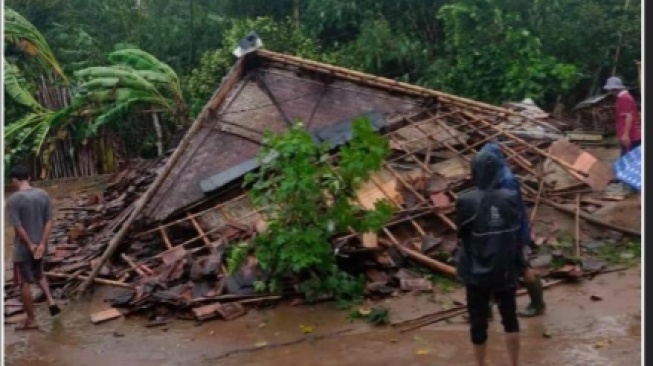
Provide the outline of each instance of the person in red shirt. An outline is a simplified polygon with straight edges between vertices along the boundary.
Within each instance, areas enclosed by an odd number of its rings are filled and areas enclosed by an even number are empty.
[[[616,77],[610,77],[603,88],[616,97],[615,111],[616,113],[616,129],[617,137],[621,145],[622,155],[624,155],[641,144],[641,125],[639,113],[635,100],[623,84],[620,78]]]

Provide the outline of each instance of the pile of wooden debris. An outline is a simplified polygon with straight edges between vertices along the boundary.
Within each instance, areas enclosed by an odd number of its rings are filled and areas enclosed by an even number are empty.
[[[355,261],[368,280],[367,291],[369,296],[383,296],[398,291],[428,291],[433,287],[414,267],[421,267],[449,275],[453,274],[452,259],[456,249],[455,226],[451,218],[456,197],[471,186],[469,162],[479,147],[490,139],[504,140],[500,145],[515,172],[521,178],[524,196],[533,204],[531,219],[535,219],[539,205],[545,204],[614,230],[632,234],[637,232],[598,221],[590,215],[606,199],[619,199],[604,192],[612,177],[610,167],[565,140],[559,140],[544,149],[548,142],[527,142],[485,121],[481,114],[449,107],[415,119],[406,120],[401,127],[385,133],[393,148],[393,153],[384,166],[358,193],[359,204],[371,208],[378,199],[386,199],[396,207],[396,215],[379,234],[350,233],[333,238],[334,248],[342,263]],[[255,293],[254,282],[262,277],[254,256],[240,270],[232,274],[226,273],[225,250],[228,245],[253,240],[258,232],[265,230],[265,221],[260,212],[253,207],[244,193],[236,197],[206,208],[189,211],[185,217],[132,234],[110,263],[104,264],[94,282],[120,288],[109,302],[116,308],[94,316],[92,321],[99,322],[128,312],[149,310],[156,314],[168,314],[200,320],[221,317],[231,319],[245,313],[243,304],[275,301],[281,296]],[[47,270],[57,297],[68,297],[97,263],[110,239],[134,207],[134,203],[155,177],[160,162],[141,162],[113,178],[102,195],[85,195],[73,198],[54,228],[47,256]],[[568,252],[558,250],[548,251],[549,260],[542,264],[542,254],[536,258],[539,267],[546,267],[543,274],[554,277],[570,277],[604,269],[605,263],[584,259],[579,267],[573,264],[574,257],[582,257],[579,234]],[[537,240],[543,247],[556,241],[555,234]],[[19,296],[15,289],[7,286],[6,293],[9,298]]]
[[[364,112],[354,113],[349,108],[369,106],[382,110],[372,122],[389,141],[393,152],[382,167],[358,192],[358,204],[371,208],[378,199],[385,199],[395,207],[395,215],[379,233],[343,233],[332,238],[334,254],[345,269],[367,277],[366,295],[373,297],[384,296],[400,291],[421,291],[433,288],[418,268],[453,276],[453,255],[456,249],[455,200],[472,185],[469,162],[486,141],[497,141],[515,175],[522,181],[522,193],[530,206],[531,223],[536,222],[542,204],[574,216],[577,226],[570,243],[557,243],[556,232],[535,238],[542,252],[533,260],[546,276],[572,278],[602,270],[606,264],[593,258],[592,247],[585,245],[580,228],[580,220],[624,234],[638,236],[640,231],[600,220],[593,213],[608,200],[624,199],[605,192],[613,178],[611,167],[563,138],[558,130],[530,116],[397,82],[266,51],[256,51],[257,63],[240,60],[167,162],[143,163],[116,176],[101,196],[74,197],[57,224],[47,254],[47,271],[58,297],[69,297],[84,280],[117,288],[109,300],[113,307],[91,318],[95,323],[135,312],[150,312],[155,326],[174,316],[202,320],[215,318],[232,319],[246,313],[245,304],[259,304],[279,300],[282,295],[256,293],[254,283],[264,277],[251,253],[243,267],[231,274],[226,271],[226,249],[235,244],[250,243],[267,228],[263,211],[253,206],[241,184],[243,174],[256,168],[257,132],[245,123],[277,118],[273,130],[284,130],[283,109],[309,114],[321,124],[309,130],[319,139],[341,145],[351,137],[351,120]],[[264,90],[281,93],[306,87],[303,95],[315,97],[315,110],[294,99],[276,100],[260,90],[267,81]],[[5,290],[6,298],[14,298],[11,312],[21,312],[17,291],[8,282]],[[321,94],[307,92],[322,84],[335,90],[323,102]],[[247,108],[255,98],[273,101],[258,108]],[[223,123],[222,116],[244,115],[240,121]],[[146,204],[148,208],[139,221],[132,221]],[[282,296],[296,298],[300,295],[291,290]],[[531,133],[534,126],[542,133]]]

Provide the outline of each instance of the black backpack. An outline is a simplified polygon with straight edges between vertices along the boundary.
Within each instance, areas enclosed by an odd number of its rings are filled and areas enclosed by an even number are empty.
[[[520,212],[516,194],[511,191],[503,189],[484,191],[475,190],[464,196],[459,198],[457,214],[461,216],[461,236],[464,252],[464,257],[460,258],[463,270],[462,276],[466,283],[479,287],[495,291],[515,286],[521,271],[520,264],[521,251],[518,242]]]

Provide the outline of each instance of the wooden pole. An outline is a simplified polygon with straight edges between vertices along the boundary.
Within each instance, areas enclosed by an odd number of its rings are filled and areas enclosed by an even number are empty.
[[[424,265],[431,269],[441,272],[449,276],[454,277],[456,276],[456,269],[451,266],[431,258],[404,246],[395,244],[395,247],[401,251],[405,254],[411,259]]]
[[[580,194],[576,194],[576,204],[575,227],[575,252],[576,258],[580,258],[580,253],[581,255],[580,248],[580,214],[581,210],[580,203],[581,203]]]
[[[117,281],[114,281],[106,279],[99,278],[95,277],[93,281],[100,284],[125,288],[134,288],[131,285]],[[79,275],[72,275],[60,273],[52,272],[44,272],[47,277],[55,278],[78,279],[84,279],[88,280],[89,276]]]
[[[214,94],[209,103],[204,108],[199,116],[187,132],[184,137],[166,163],[162,171],[135,204],[134,209],[120,229],[108,244],[107,248],[100,259],[98,266],[94,268],[86,280],[81,284],[76,297],[80,298],[94,280],[98,274],[100,269],[113,254],[122,240],[126,237],[129,232],[131,226],[144,209],[146,205],[158,190],[166,179],[179,159],[185,151],[191,140],[207,118],[209,118],[212,111],[227,95],[231,88],[240,77],[244,59],[240,58],[232,70],[227,81]]]
[[[544,177],[545,176],[544,172],[541,172],[539,186],[533,209],[531,213],[530,222],[531,227],[534,223],[537,211],[540,203],[540,199],[541,199],[544,187],[545,180]]]
[[[157,156],[163,156],[164,152],[163,136],[162,129],[158,116],[157,112],[153,112],[152,115],[153,123],[156,135]]]

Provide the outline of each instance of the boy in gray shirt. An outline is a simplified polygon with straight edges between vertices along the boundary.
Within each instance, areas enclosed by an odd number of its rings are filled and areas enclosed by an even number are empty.
[[[52,207],[49,195],[44,190],[30,186],[29,170],[22,166],[15,166],[10,172],[11,185],[16,191],[6,200],[6,214],[9,225],[13,227],[15,232],[15,239],[13,251],[14,273],[14,281],[16,285],[20,286],[25,312],[27,316],[26,320],[15,329],[20,330],[38,329],[35,317],[32,295],[30,285],[37,283],[45,295],[49,306],[50,313],[53,317],[61,311],[54,301],[46,278],[43,274],[43,260],[49,235],[52,228]]]

